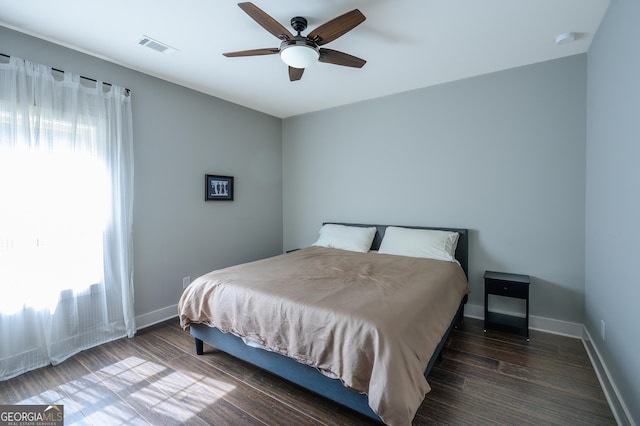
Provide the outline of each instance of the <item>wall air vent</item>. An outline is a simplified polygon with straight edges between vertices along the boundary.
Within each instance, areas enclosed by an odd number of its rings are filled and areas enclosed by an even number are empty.
[[[153,39],[147,36],[143,36],[138,42],[139,45],[145,46],[158,52],[166,54],[172,53],[178,50],[166,44]]]

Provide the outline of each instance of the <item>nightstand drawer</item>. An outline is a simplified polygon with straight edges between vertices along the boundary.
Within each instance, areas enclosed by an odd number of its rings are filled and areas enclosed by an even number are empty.
[[[490,294],[516,298],[527,299],[529,290],[529,284],[487,279],[485,285],[487,286],[486,291]]]

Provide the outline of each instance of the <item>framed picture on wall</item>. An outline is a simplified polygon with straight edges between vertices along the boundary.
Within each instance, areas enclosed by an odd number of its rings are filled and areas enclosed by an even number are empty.
[[[230,176],[226,176],[206,174],[205,177],[205,201],[211,201],[215,200],[226,201],[232,201],[234,198],[234,178]]]

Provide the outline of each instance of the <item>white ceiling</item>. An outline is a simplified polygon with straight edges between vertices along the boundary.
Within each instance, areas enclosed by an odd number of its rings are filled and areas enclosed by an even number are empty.
[[[235,103],[282,118],[388,95],[496,71],[586,52],[611,0],[319,0],[302,2],[291,0],[253,0],[255,4],[293,32],[289,23],[293,16],[304,16],[309,24],[304,34],[335,17],[357,7],[366,17],[366,22],[324,47],[345,52],[368,61],[362,69],[319,63],[307,69],[299,82],[289,82],[286,66],[277,55],[233,58],[223,57],[222,52],[279,46],[279,40],[262,28],[238,7],[236,1],[224,0],[171,1],[167,0],[112,0],[108,2],[88,2],[84,0],[0,0],[0,24]],[[174,54],[164,54],[137,44],[143,34],[178,49]],[[556,46],[555,36],[565,32],[577,32],[576,42]]]

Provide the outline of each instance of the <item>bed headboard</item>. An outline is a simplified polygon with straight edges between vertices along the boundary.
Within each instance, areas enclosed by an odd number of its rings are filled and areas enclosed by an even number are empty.
[[[455,232],[459,234],[458,242],[456,250],[455,257],[461,265],[468,278],[468,229],[458,228],[431,227],[417,226],[393,225],[357,224],[352,223],[330,222],[326,222],[322,224],[328,223],[341,225],[363,227],[376,227],[377,229],[372,245],[371,249],[375,250],[379,249],[381,243],[387,226],[393,226],[416,229],[424,229],[441,230]]]

